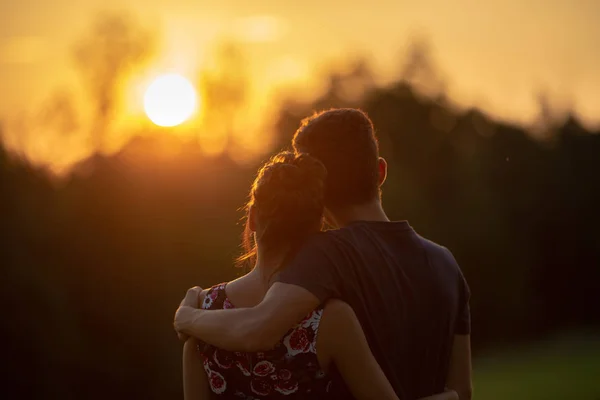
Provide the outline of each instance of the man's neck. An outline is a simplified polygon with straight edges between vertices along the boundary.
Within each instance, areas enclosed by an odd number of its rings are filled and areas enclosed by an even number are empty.
[[[334,211],[329,210],[329,220],[330,218],[336,227],[343,227],[353,222],[358,221],[388,222],[390,221],[385,212],[379,199],[365,204],[353,206],[345,207],[342,209],[337,209]]]

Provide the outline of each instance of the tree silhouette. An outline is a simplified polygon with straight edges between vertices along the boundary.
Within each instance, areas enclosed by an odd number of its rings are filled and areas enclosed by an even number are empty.
[[[38,115],[38,123],[57,133],[58,136],[63,138],[73,134],[80,128],[81,117],[71,93],[65,90],[59,90],[54,92],[48,100],[44,104]]]
[[[425,38],[422,37],[413,39],[410,44],[406,53],[402,55],[402,63],[399,76],[401,80],[406,82],[416,89],[424,92],[428,95],[433,97],[441,95],[445,90],[445,83],[442,78],[433,57],[433,52],[430,42]]]
[[[211,69],[203,70],[200,77],[201,87],[203,91],[204,117],[204,130],[206,134],[202,136],[200,143],[210,152],[221,152],[230,144],[235,132],[236,126],[242,113],[247,99],[249,81],[245,57],[239,44],[230,41],[220,42],[216,49]]]
[[[104,138],[117,105],[118,96],[117,91],[122,77],[132,66],[143,61],[151,54],[154,44],[154,39],[152,35],[137,24],[130,16],[123,14],[103,14],[98,17],[88,33],[75,48],[74,54],[75,60],[83,78],[93,110],[93,120],[91,130],[93,148],[97,151],[102,151],[105,145]]]

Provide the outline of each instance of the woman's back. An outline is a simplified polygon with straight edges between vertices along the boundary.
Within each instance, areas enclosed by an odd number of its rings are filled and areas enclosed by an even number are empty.
[[[316,352],[317,335],[324,308],[320,307],[309,314],[298,324],[287,332],[283,338],[272,350],[254,353],[231,352],[201,343],[198,347],[211,390],[220,397],[237,399],[268,396],[270,398],[314,398],[325,397],[331,387],[331,379],[320,367]],[[235,308],[224,290],[228,284],[221,284],[213,287],[207,292],[202,303],[202,308],[214,310]]]

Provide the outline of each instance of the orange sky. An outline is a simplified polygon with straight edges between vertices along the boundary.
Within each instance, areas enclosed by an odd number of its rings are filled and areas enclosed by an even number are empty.
[[[530,122],[537,110],[535,95],[543,87],[560,103],[571,104],[587,121],[600,122],[600,26],[597,22],[600,11],[600,0],[504,0],[500,1],[442,0],[405,1],[401,0],[365,0],[291,2],[278,0],[225,0],[219,1],[193,0],[128,0],[126,9],[140,18],[143,25],[156,26],[163,36],[163,47],[154,67],[157,71],[163,68],[191,74],[201,66],[205,53],[219,36],[236,34],[247,37],[246,51],[252,57],[248,65],[256,93],[267,94],[272,86],[287,80],[300,81],[307,90],[317,89],[313,76],[323,62],[341,57],[351,51],[363,53],[370,57],[383,78],[390,77],[398,64],[399,55],[414,33],[427,37],[432,44],[435,58],[448,81],[451,97],[464,105],[477,105],[498,116]],[[0,0],[0,89],[0,118],[7,119],[36,105],[55,88],[68,87],[77,83],[70,56],[74,41],[88,30],[95,11],[123,9],[119,0]]]

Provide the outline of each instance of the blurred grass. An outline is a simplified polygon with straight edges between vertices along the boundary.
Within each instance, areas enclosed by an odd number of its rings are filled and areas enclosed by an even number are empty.
[[[506,351],[499,351],[477,357],[474,362],[474,398],[478,400],[557,400],[561,399],[600,400],[600,334],[569,334],[531,345],[514,347]]]

